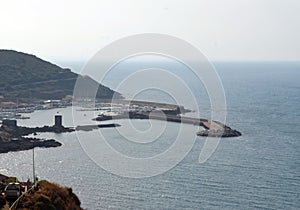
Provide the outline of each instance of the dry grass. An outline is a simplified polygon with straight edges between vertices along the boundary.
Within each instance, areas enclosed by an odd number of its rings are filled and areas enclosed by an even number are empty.
[[[71,188],[65,188],[53,183],[49,183],[49,182],[44,181],[39,183],[39,189],[30,195],[25,196],[18,207],[18,209],[27,210],[31,209],[36,210],[71,210],[69,209],[75,210],[79,210],[83,209],[80,206],[80,202],[77,196],[73,193]]]

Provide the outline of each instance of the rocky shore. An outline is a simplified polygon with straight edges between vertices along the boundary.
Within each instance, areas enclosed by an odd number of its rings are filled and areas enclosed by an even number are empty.
[[[237,137],[242,135],[239,131],[231,129],[227,129],[229,128],[222,130],[210,130],[208,129],[197,132],[197,136],[212,137],[220,137],[224,138],[229,137]]]
[[[13,151],[17,151],[28,150],[37,147],[49,148],[50,147],[58,147],[62,145],[61,143],[53,139],[42,139],[27,137],[30,134],[35,134],[39,132],[56,132],[54,133],[71,132],[75,129],[67,128],[60,126],[48,126],[32,128],[17,126],[15,121],[11,120],[12,121],[6,121],[0,128],[0,153],[5,153]]]
[[[21,138],[21,139],[9,141],[7,142],[0,141],[0,153],[5,153],[15,151],[20,151],[33,149],[35,147],[41,147],[45,148],[54,147],[58,147],[62,145],[61,143],[56,141],[52,139],[48,140],[45,140],[33,138]]]

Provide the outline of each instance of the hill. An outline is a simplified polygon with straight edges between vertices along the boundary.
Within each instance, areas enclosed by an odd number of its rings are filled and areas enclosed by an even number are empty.
[[[87,84],[92,87],[98,87],[97,98],[111,98],[115,92],[107,87],[100,85],[94,80],[86,75],[84,77],[73,72],[69,69],[62,68],[56,65],[41,59],[33,55],[28,54],[11,50],[0,50],[0,101],[15,101],[17,100],[22,101],[45,100],[49,99],[53,100],[57,99],[61,99],[67,95],[73,95],[74,86],[78,77],[82,77]],[[122,98],[121,94],[115,93],[118,97]]]
[[[45,180],[39,181],[37,187],[29,191],[23,195],[22,199],[19,200],[12,209],[29,210],[29,209],[42,210],[58,210],[56,209],[65,210],[70,210],[68,209],[77,210],[81,210],[81,203],[79,199],[75,193],[74,195],[72,188],[63,187],[57,184],[49,182]],[[4,206],[6,203],[5,199],[0,197],[0,208]]]

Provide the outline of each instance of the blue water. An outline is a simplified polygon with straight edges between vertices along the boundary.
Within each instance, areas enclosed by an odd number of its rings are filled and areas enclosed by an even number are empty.
[[[124,178],[107,172],[94,163],[84,152],[80,145],[75,133],[67,134],[40,134],[40,137],[55,138],[64,144],[61,148],[41,149],[36,149],[37,174],[43,179],[48,179],[66,186],[71,186],[81,199],[83,207],[89,209],[258,209],[300,209],[300,203],[300,142],[300,63],[215,63],[216,69],[222,80],[226,95],[227,105],[227,124],[241,131],[243,136],[236,138],[222,139],[216,150],[209,160],[202,164],[198,164],[198,157],[204,142],[203,138],[198,137],[191,151],[176,167],[161,175],[149,178],[137,179]],[[31,151],[0,154],[0,173],[15,175],[25,180],[31,176]],[[71,116],[71,108],[57,110],[39,111],[31,114],[31,120],[20,120],[19,124],[28,125],[53,124],[53,114],[59,112],[65,116],[64,125],[73,125],[72,120],[67,116]],[[112,139],[117,147],[118,138],[113,128],[104,131]],[[87,141],[97,135],[98,131],[78,133],[85,136]],[[83,123],[89,123],[94,113],[87,113],[82,119]],[[168,145],[173,138],[165,138],[162,147]],[[138,121],[139,125],[147,127],[147,122]],[[169,129],[177,130],[176,125],[171,123]]]

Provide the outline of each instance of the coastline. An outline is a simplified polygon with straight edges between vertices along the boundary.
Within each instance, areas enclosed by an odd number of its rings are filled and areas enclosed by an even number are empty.
[[[33,128],[18,126],[16,120],[4,120],[0,129],[0,153],[4,153],[18,151],[29,150],[38,147],[46,148],[53,147],[58,147],[62,145],[61,143],[53,139],[43,139],[28,137],[27,136],[31,134],[35,135],[36,133],[49,132],[61,133],[66,132],[73,132],[74,129],[56,125],[52,126],[37,127]]]
[[[163,120],[171,122],[188,124],[205,127],[205,130],[197,132],[195,135],[199,136],[220,137],[237,137],[242,135],[239,131],[232,129],[228,126],[219,122],[211,120],[194,118],[182,116],[182,114],[192,111],[180,105],[142,101],[116,100],[113,101],[108,99],[106,100],[102,99],[97,101],[94,108],[82,106],[78,111],[102,111],[102,113],[92,120],[101,121],[105,121],[115,119],[150,119]],[[0,153],[4,153],[16,151],[30,150],[35,147],[49,148],[52,147],[58,147],[62,145],[61,143],[53,139],[42,139],[25,137],[28,135],[33,134],[47,132],[61,133],[81,130],[82,131],[91,131],[95,129],[106,128],[112,128],[122,126],[116,123],[92,125],[79,125],[74,128],[61,126],[62,116],[61,115],[57,125],[50,126],[36,127],[34,128],[17,126],[17,120],[3,120],[2,125],[0,128]],[[55,117],[55,124],[56,120],[57,114]]]
[[[49,140],[44,139],[30,138],[25,138],[21,139],[7,142],[0,142],[0,154],[3,153],[14,152],[21,151],[30,150],[36,147],[45,148],[58,147],[62,145],[61,143],[53,139],[47,139]]]

